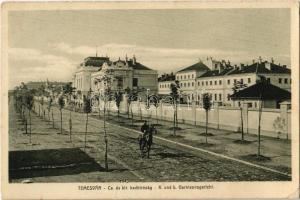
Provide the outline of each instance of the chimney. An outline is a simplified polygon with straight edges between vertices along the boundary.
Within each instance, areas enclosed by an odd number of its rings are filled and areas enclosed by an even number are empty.
[[[244,68],[244,64],[242,62],[240,65],[241,70],[245,69]]]
[[[287,68],[287,66],[286,65],[282,65],[283,68]]]
[[[259,64],[263,63],[262,62],[262,59],[260,55],[259,57]]]
[[[266,61],[265,64],[265,68],[271,71],[272,69],[271,64],[270,63]]]
[[[127,54],[126,53],[125,60],[127,63],[128,59]]]
[[[274,60],[272,56],[271,59],[271,63],[274,64]]]
[[[253,59],[252,61],[254,65],[255,61],[255,60]]]
[[[132,58],[133,64],[134,66],[136,63],[136,58],[134,54],[133,56],[133,60]]]
[[[230,61],[228,59],[227,64],[230,65]]]

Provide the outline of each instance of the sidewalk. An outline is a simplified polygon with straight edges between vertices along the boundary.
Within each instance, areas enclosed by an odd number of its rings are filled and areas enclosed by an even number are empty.
[[[239,159],[270,168],[286,173],[291,173],[291,140],[278,139],[264,136],[261,136],[261,154],[264,159],[257,159],[256,156],[258,147],[257,142],[257,135],[249,134],[245,134],[244,140],[248,141],[244,143],[238,142],[241,138],[241,133],[224,130],[210,129],[209,127],[208,132],[211,136],[208,137],[208,144],[205,144],[205,127],[196,126],[185,124],[179,124],[178,127],[182,130],[176,130],[176,136],[173,136],[173,122],[159,120],[160,125],[156,126],[158,133],[156,135],[174,141],[200,148],[231,157]],[[134,116],[134,123],[132,127],[131,120],[127,118],[127,114],[121,113],[118,121],[117,113],[110,111],[111,116],[109,118],[109,122],[137,130],[139,130],[143,122],[141,121],[139,116]],[[156,119],[149,119],[150,123],[156,124]],[[99,113],[94,113],[94,117],[99,118]],[[147,120],[144,116],[142,120]],[[101,119],[103,115],[101,112]]]

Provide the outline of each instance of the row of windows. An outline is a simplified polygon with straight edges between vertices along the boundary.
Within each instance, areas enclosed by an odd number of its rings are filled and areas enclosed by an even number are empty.
[[[194,74],[190,74],[192,75],[188,74],[188,75],[179,75],[181,76],[177,75],[177,80],[189,79],[191,79],[189,78],[194,79]]]
[[[251,78],[244,78],[246,79],[240,78],[242,79],[227,79],[227,85],[234,84],[238,83],[236,82],[238,81],[243,84],[243,83],[247,84],[251,84],[252,80]],[[198,81],[197,84],[199,86],[218,85],[222,85],[222,80],[211,80],[209,81]],[[185,83],[180,83],[180,86],[183,87],[194,87],[194,82],[183,82]],[[288,84],[288,78],[279,78],[278,81],[279,84]],[[168,84],[160,85],[160,88],[170,88],[170,83]],[[271,81],[270,78],[267,78],[268,83],[269,82]],[[290,82],[291,84],[291,80],[290,78]]]
[[[279,84],[288,84],[288,78],[284,78],[283,80],[283,78],[279,78],[278,81]],[[290,78],[290,82],[291,84],[291,80]]]

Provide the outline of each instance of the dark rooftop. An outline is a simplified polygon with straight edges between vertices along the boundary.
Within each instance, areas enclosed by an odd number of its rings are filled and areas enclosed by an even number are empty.
[[[88,57],[86,58],[85,58],[83,63],[81,63],[81,66],[89,66],[100,67],[104,64],[102,63],[109,61],[109,57]]]
[[[241,99],[259,99],[261,98],[265,100],[284,100],[291,99],[291,93],[288,91],[280,88],[276,86],[266,82],[260,82],[256,84],[242,90],[241,90],[230,96],[232,100]]]
[[[201,78],[208,77],[221,76],[225,75],[232,70],[234,69],[231,67],[227,67],[229,68],[222,69],[221,71],[217,70],[212,70],[208,71],[198,77]]]
[[[201,61],[199,61],[199,62],[192,65],[183,69],[178,71],[178,72],[189,71],[195,70],[196,71],[207,71],[210,69]]]
[[[159,83],[160,82],[169,81],[174,81],[175,79],[175,75],[173,73],[169,74],[165,74],[167,73],[163,74],[159,77],[158,78]]]
[[[266,61],[264,62],[259,63],[257,62],[250,65],[245,65],[242,69],[238,68],[229,73],[228,75],[234,74],[251,73],[291,73],[291,70],[285,66],[281,66],[273,63],[269,63]],[[270,66],[270,68],[267,68],[266,65],[269,64]]]

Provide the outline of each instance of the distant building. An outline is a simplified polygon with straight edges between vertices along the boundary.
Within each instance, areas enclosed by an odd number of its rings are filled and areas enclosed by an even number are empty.
[[[210,69],[210,68],[203,63],[202,60],[199,60],[199,62],[180,70],[176,73],[176,80],[178,80],[180,85],[180,90],[182,94],[187,96],[189,98],[194,99],[195,92],[197,87],[196,86],[196,81],[197,77],[198,77],[211,70]]]
[[[74,74],[73,77],[72,83],[73,87],[75,87],[77,92],[81,93],[82,95],[86,95],[91,88],[92,87],[91,78],[92,73],[96,72],[100,70],[101,70],[102,66],[105,62],[109,62],[109,58],[107,57],[99,57],[95,56],[97,57],[89,57],[85,58],[83,62],[78,65],[77,69]]]
[[[232,66],[228,65],[215,70],[210,71],[202,75],[197,78],[197,89],[198,93],[203,92],[207,92],[212,94],[212,100],[222,102],[223,105],[232,105],[232,101],[230,99],[230,95],[234,93],[233,88],[238,82],[248,87],[257,83],[256,82],[260,80],[260,76],[265,77],[268,81],[270,83],[283,89],[290,91],[291,85],[291,70],[285,66],[281,66],[267,61],[262,62],[260,58],[259,60],[250,65],[246,65],[242,64],[239,66]]]
[[[170,90],[171,84],[175,82],[175,74],[173,74],[173,72],[170,74],[165,74],[167,73],[160,75],[162,76],[158,77],[158,94],[161,95],[169,95],[171,92],[171,88]]]
[[[291,86],[291,70],[284,65],[275,64],[272,58],[272,62],[264,61],[260,58],[256,62],[255,59],[251,65],[240,64],[240,66],[234,65],[233,67],[229,61],[217,61],[211,58],[207,58],[207,60],[186,68],[176,73],[176,80],[180,80],[181,92],[187,95],[188,101],[195,101],[201,103],[201,97],[203,93],[210,93],[212,96],[212,101],[216,101],[220,102],[224,105],[234,105],[230,98],[234,91],[233,90],[234,86],[238,84],[242,84],[246,87],[256,84],[257,81],[260,80],[260,76],[264,76],[270,83],[290,92]],[[194,77],[196,73],[198,77]]]
[[[116,61],[112,61],[107,57],[89,57],[85,59],[83,63],[80,64],[74,74],[73,83],[73,87],[83,95],[85,95],[90,91],[95,92],[99,92],[104,90],[106,85],[105,81],[102,81],[103,76],[109,73],[113,77],[113,81],[110,86],[111,90],[116,90],[123,91],[127,88],[134,90],[146,91],[149,90],[153,93],[157,93],[157,71],[153,70],[137,61],[134,55],[132,59],[128,60],[127,55],[124,61],[120,59]]]

